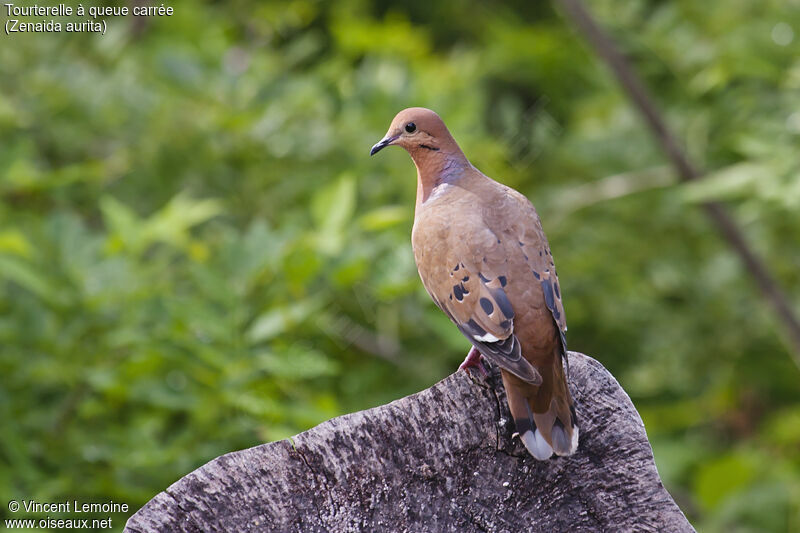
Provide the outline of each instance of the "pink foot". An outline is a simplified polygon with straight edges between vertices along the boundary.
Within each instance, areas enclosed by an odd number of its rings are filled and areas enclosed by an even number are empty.
[[[470,373],[470,368],[478,368],[481,373],[484,377],[488,376],[488,373],[484,366],[482,362],[482,356],[478,350],[474,347],[472,347],[464,361],[461,364],[458,369],[460,370],[464,370]]]

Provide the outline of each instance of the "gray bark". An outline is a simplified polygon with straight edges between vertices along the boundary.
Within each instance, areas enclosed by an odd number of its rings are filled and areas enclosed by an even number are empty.
[[[570,351],[570,387],[575,398],[581,441],[576,455],[539,462],[529,456],[514,434],[497,369],[485,380],[457,372],[427,390],[380,407],[335,418],[292,438],[220,456],[171,485],[129,519],[126,532],[263,531],[300,532],[449,532],[488,531],[495,532],[694,531],[660,481],[642,421],[626,393],[602,365],[588,356]]]

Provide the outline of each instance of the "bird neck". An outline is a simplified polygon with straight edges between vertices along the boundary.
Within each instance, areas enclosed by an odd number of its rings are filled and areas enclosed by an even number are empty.
[[[423,148],[418,148],[410,153],[416,167],[418,176],[416,206],[417,210],[429,198],[437,186],[447,183],[453,183],[461,179],[467,169],[473,167],[460,149],[456,145],[455,149],[443,149],[436,151]]]

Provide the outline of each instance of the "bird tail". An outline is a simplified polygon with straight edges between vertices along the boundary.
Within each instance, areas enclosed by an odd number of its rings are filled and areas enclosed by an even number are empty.
[[[558,455],[572,455],[577,449],[579,432],[574,408],[559,354],[551,366],[551,371],[540,369],[543,379],[542,385],[536,387],[526,384],[522,387],[506,384],[509,406],[515,421],[516,428],[525,447],[536,459],[543,460],[548,459],[554,452]]]

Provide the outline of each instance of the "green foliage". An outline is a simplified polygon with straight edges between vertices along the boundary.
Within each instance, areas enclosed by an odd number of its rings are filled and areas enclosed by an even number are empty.
[[[696,207],[704,199],[724,200],[795,303],[800,283],[800,159],[800,15],[795,2],[743,0],[715,3],[604,0],[590,3],[652,89],[670,122],[708,177],[701,183],[680,186],[613,79],[548,4],[516,2],[504,7],[410,1],[397,3],[283,1],[263,3],[240,0],[232,3],[178,3],[173,17],[132,26],[130,20],[110,20],[108,35],[18,34],[0,49],[0,491],[8,499],[124,501],[136,508],[183,474],[222,453],[295,434],[334,415],[383,403],[430,385],[454,369],[469,346],[430,301],[418,281],[409,244],[415,186],[413,165],[399,149],[367,157],[396,111],[415,104],[437,109],[477,168],[527,194],[538,206],[559,266],[572,347],[598,358],[617,376],[642,413],[664,481],[698,529],[705,531],[788,531],[800,529],[800,374],[781,339],[782,333],[736,258]]]

